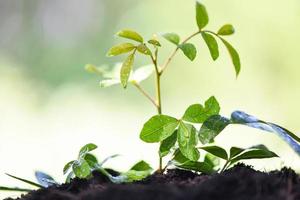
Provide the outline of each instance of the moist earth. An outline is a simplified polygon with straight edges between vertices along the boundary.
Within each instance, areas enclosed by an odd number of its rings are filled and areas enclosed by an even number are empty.
[[[193,173],[193,172],[176,169],[170,169],[164,174],[155,173],[142,181],[124,184],[113,184],[104,176],[98,172],[93,172],[93,177],[88,180],[84,180],[75,178],[68,184],[64,184],[34,191],[22,196],[17,200],[300,200],[300,178],[292,169],[284,168],[279,171],[263,172],[254,170],[252,167],[239,164],[222,173],[218,174],[209,175]],[[14,200],[10,198],[5,200]]]

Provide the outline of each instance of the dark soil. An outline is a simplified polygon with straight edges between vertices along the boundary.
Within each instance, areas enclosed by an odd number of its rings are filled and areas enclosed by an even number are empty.
[[[240,164],[220,174],[208,175],[200,175],[190,172],[176,169],[172,170],[168,170],[166,174],[155,174],[142,181],[129,184],[124,184],[118,185],[109,183],[107,178],[94,171],[94,177],[89,180],[83,180],[75,179],[69,184],[64,184],[57,187],[52,187],[31,192],[18,199],[23,200],[300,200],[300,178],[293,170],[284,168],[280,171],[275,171],[267,173],[254,170],[250,167]]]

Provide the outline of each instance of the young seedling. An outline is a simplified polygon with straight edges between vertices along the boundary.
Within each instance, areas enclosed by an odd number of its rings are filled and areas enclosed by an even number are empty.
[[[68,173],[66,180],[67,184],[73,178],[75,177],[83,179],[84,178],[88,178],[92,177],[92,171],[98,171],[107,177],[111,182],[116,183],[130,182],[140,180],[146,177],[151,174],[152,170],[149,164],[143,161],[140,161],[131,168],[126,172],[122,173],[120,172],[116,172],[120,175],[116,176],[111,175],[103,166],[107,161],[120,155],[117,154],[107,157],[103,161],[99,162],[96,156],[90,153],[98,147],[94,144],[90,143],[85,145],[80,149],[77,160],[73,160],[67,163],[63,170],[64,175]]]
[[[100,87],[105,87],[120,84],[126,89],[130,83],[139,90],[155,107],[158,114],[150,118],[144,125],[140,134],[140,139],[148,143],[160,143],[159,154],[159,166],[158,171],[163,172],[165,168],[172,164],[178,167],[186,169],[204,172],[211,172],[215,166],[214,161],[208,154],[203,162],[199,162],[201,149],[225,160],[225,164],[223,170],[239,160],[277,157],[277,155],[263,146],[258,146],[245,149],[233,147],[229,156],[224,149],[216,146],[201,146],[214,142],[214,138],[229,124],[241,124],[267,131],[276,133],[283,139],[300,155],[300,147],[298,143],[300,140],[296,135],[285,129],[277,125],[259,120],[252,116],[240,111],[233,112],[230,120],[219,115],[220,107],[218,102],[214,96],[210,97],[203,105],[198,103],[189,106],[180,119],[163,114],[162,110],[161,87],[161,77],[165,73],[167,68],[178,51],[182,51],[187,58],[192,61],[197,57],[197,50],[195,45],[190,43],[190,39],[199,36],[203,39],[207,46],[213,60],[217,60],[219,56],[219,48],[218,40],[225,46],[229,54],[233,64],[236,76],[240,74],[241,66],[239,55],[235,48],[224,38],[235,33],[234,27],[230,24],[225,24],[217,31],[213,31],[205,29],[209,22],[209,18],[205,6],[196,0],[196,20],[197,30],[181,41],[179,35],[175,33],[167,33],[160,35],[165,39],[175,45],[175,49],[166,59],[161,65],[158,59],[158,55],[162,46],[156,35],[146,42],[140,34],[135,31],[127,29],[119,31],[116,35],[131,41],[113,46],[107,53],[108,56],[116,56],[127,53],[127,57],[123,63],[117,64],[111,69],[99,67],[90,64],[85,67],[88,71],[101,75],[103,78],[100,82]],[[140,83],[154,73],[156,79],[155,83],[156,93],[155,98],[144,90]],[[133,71],[134,60],[137,55],[142,55],[150,58],[151,64],[137,69]],[[173,152],[173,158],[164,168],[162,159],[171,152]],[[200,130],[195,129],[195,124],[202,124]],[[198,144],[200,140],[200,147]]]

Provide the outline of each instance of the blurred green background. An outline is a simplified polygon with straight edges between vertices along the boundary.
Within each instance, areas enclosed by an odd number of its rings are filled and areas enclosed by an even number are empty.
[[[122,61],[123,57],[115,58],[105,58],[105,52],[113,45],[123,40],[113,37],[114,33],[123,28],[130,28],[138,31],[148,39],[153,33],[166,32],[176,32],[185,37],[196,30],[194,11],[194,0],[125,0],[64,0],[29,0],[25,1],[11,0],[0,0],[0,154],[1,158],[0,177],[0,185],[15,186],[25,186],[23,184],[10,179],[4,175],[4,171],[25,178],[33,179],[33,170],[43,170],[63,182],[62,168],[65,163],[75,157],[80,147],[86,143],[91,142],[98,144],[99,148],[96,152],[99,158],[116,153],[124,155],[107,164],[118,169],[125,170],[137,160],[143,159],[157,166],[156,154],[158,145],[145,144],[140,141],[138,135],[143,123],[156,112],[151,104],[131,86],[125,91],[119,86],[102,90],[98,86],[99,77],[85,72],[83,67],[86,63],[101,64]],[[237,80],[228,55],[224,48],[218,61],[212,62],[206,46],[200,38],[195,38],[192,42],[198,46],[198,58],[192,63],[179,52],[163,77],[162,84],[163,113],[180,117],[189,104],[205,101],[210,95],[215,95],[220,102],[223,115],[228,115],[234,110],[239,109],[289,128],[296,133],[300,132],[300,114],[299,110],[300,94],[299,64],[300,46],[300,2],[296,0],[283,1],[275,0],[254,0],[250,1],[232,0],[221,1],[213,0],[202,0],[208,10],[210,17],[209,29],[216,30],[225,23],[232,23],[236,29],[236,34],[228,39],[240,53],[242,65],[242,72]],[[216,143],[227,148],[234,145],[244,147],[262,143],[280,155],[281,159],[247,162],[262,170],[278,169],[283,166],[290,166],[299,171],[299,157],[283,142],[274,135],[240,126],[230,126],[216,139]],[[160,58],[161,62],[175,47],[161,39],[164,49]],[[142,84],[150,92],[154,93],[153,86],[155,80],[151,78]],[[148,60],[139,58],[136,65],[147,64]],[[0,197],[16,196],[16,194],[1,192]]]

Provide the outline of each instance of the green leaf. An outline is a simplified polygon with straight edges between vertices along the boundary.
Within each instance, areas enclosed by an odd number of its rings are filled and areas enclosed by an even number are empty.
[[[178,167],[183,169],[192,170],[199,172],[205,173],[207,174],[211,174],[214,170],[213,171],[212,166],[207,163],[203,162],[200,162],[190,161],[182,165],[178,165]]]
[[[92,143],[90,143],[85,145],[80,149],[79,153],[79,157],[84,157],[86,153],[87,153],[96,149],[97,147],[98,146]]]
[[[230,158],[232,158],[238,155],[244,151],[245,149],[237,147],[231,147],[230,150]]]
[[[28,192],[33,191],[31,189],[27,189],[15,187],[8,187],[0,186],[0,191],[8,191],[23,192]]]
[[[150,175],[152,173],[149,171],[140,171],[130,170],[126,172],[121,175],[127,177],[121,182],[130,182],[139,181],[144,179]]]
[[[196,1],[196,20],[199,30],[201,30],[208,24],[209,20],[208,14],[206,10],[205,6],[198,1]]]
[[[139,83],[146,79],[152,75],[154,71],[154,66],[152,65],[147,65],[143,66],[135,70],[130,78],[129,78],[131,82],[134,81],[138,83]]]
[[[151,166],[146,162],[142,160],[143,161],[140,161],[137,163],[132,167],[131,168],[130,170],[141,171],[146,171],[150,170],[151,171],[153,170]]]
[[[143,179],[150,175],[152,170],[153,170],[149,164],[142,160],[137,163],[128,171],[121,175],[126,177],[124,181],[126,182],[130,182],[142,180]]]
[[[7,173],[5,173],[6,175],[10,177],[20,181],[39,188],[45,188],[43,186],[39,184],[29,180],[18,177]]]
[[[138,33],[132,30],[124,29],[126,30],[123,30],[119,31],[116,35],[121,37],[137,41],[138,42],[139,42],[143,43],[143,39],[141,35]]]
[[[197,161],[198,160],[200,155],[198,150],[195,146],[197,145],[197,141],[196,130],[194,126],[190,124],[187,124],[183,122],[180,122],[178,130],[177,136],[179,147],[180,150],[183,155],[190,160],[195,161]]]
[[[141,45],[137,46],[137,50],[141,53],[147,55],[151,55],[152,54],[150,49],[144,44],[139,44]]]
[[[173,155],[172,162],[176,165],[182,165],[190,161],[189,159],[185,157],[179,149],[176,149],[176,150]]]
[[[74,160],[69,162],[64,166],[63,171],[64,176],[72,166],[75,161],[76,160]]]
[[[120,74],[120,78],[122,86],[125,88],[127,87],[127,84],[129,79],[130,73],[131,73],[134,61],[134,54],[130,54],[124,62],[121,69]]]
[[[204,162],[210,165],[213,169],[217,169],[220,165],[220,158],[209,153],[208,153],[205,155]]]
[[[76,177],[81,178],[81,179],[86,178],[91,174],[91,170],[89,165],[87,161],[83,160],[79,161],[81,162],[76,161],[72,166],[73,167],[73,171]]]
[[[136,48],[136,46],[130,43],[121,43],[123,44],[119,44],[114,46],[108,51],[107,56],[112,57],[110,56],[115,56],[126,53],[130,52]]]
[[[213,96],[212,95],[205,103],[205,107],[204,107],[200,104],[194,104],[188,107],[188,108],[185,112],[183,118],[183,120],[194,123],[202,123],[210,117],[210,116],[214,115],[219,114],[220,108],[219,104],[215,97]]]
[[[159,41],[155,39],[152,39],[148,41],[148,43],[153,45],[157,47],[161,47],[161,45]]]
[[[97,159],[93,154],[87,153],[84,158],[84,160],[88,163],[91,168],[96,168],[98,165],[98,161]]]
[[[215,137],[228,125],[230,124],[230,120],[226,118],[219,115],[213,115],[204,122],[201,127],[199,133],[199,138],[202,144],[206,144],[212,142]]]
[[[219,56],[219,51],[218,44],[216,40],[212,35],[205,32],[202,32],[201,35],[209,49],[210,53],[211,56],[213,60],[216,60]]]
[[[240,58],[238,53],[234,48],[232,45],[222,38],[221,39],[222,41],[226,47],[229,53],[233,64],[235,69],[236,75],[237,76],[239,75],[241,67]]]
[[[185,56],[186,56],[192,61],[196,58],[197,52],[196,48],[193,44],[189,43],[186,43],[179,45],[179,47],[183,52]]]
[[[176,151],[174,155],[174,159],[173,157],[172,162],[176,167],[183,169],[190,170],[198,171],[196,172],[201,172],[209,174],[213,172],[213,170],[212,166],[207,163],[203,162],[198,162],[192,161],[187,158],[183,155],[181,151]]]
[[[159,150],[159,153],[160,157],[164,157],[164,156],[168,155],[171,149],[175,144],[177,140],[177,129],[173,134],[161,142]]]
[[[144,141],[145,142],[151,143],[160,142],[164,140],[170,136],[175,130],[179,123],[177,119],[166,115],[155,115],[147,121],[144,125],[142,130],[140,134],[140,139]]]
[[[230,35],[234,34],[235,30],[233,26],[230,24],[226,24],[222,26],[219,30],[217,34],[220,35]]]
[[[165,39],[176,45],[179,45],[180,41],[180,39],[179,35],[178,35],[175,33],[166,33],[162,35]]]
[[[252,147],[247,151],[239,155],[233,159],[232,158],[231,164],[235,163],[241,160],[250,159],[261,159],[268,158],[279,157],[275,153],[266,148],[264,145],[259,145],[261,146]]]
[[[209,153],[225,160],[228,160],[228,156],[226,151],[222,148],[217,146],[206,146],[204,147],[200,147],[200,149],[202,149]]]

